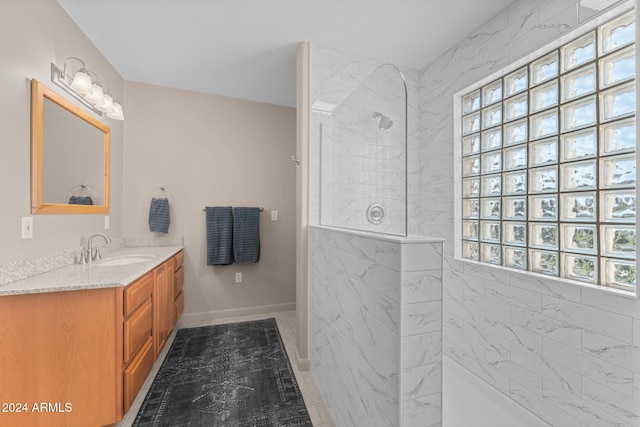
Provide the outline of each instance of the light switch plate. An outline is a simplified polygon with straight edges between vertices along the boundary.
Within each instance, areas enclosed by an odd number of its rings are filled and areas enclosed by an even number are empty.
[[[29,239],[33,237],[33,217],[22,217],[22,224],[21,231],[22,239]]]
[[[242,283],[242,273],[240,272],[236,272],[235,275],[235,282],[238,283]]]
[[[110,218],[109,216],[105,216],[104,219],[104,229],[107,230],[110,228]]]

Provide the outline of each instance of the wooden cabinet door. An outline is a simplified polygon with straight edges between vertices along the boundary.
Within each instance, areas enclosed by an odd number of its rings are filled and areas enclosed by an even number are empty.
[[[166,294],[165,289],[167,285],[167,270],[166,263],[164,263],[153,270],[154,278],[153,313],[153,338],[154,350],[156,357],[160,352],[166,342],[168,335],[166,331],[165,320]]]
[[[154,271],[154,314],[154,346],[156,358],[166,343],[167,339],[173,328],[174,318],[174,273],[173,269],[174,261],[170,259],[156,268]]]
[[[102,289],[23,295],[0,296],[0,395],[2,402],[7,404],[7,412],[0,412],[0,426],[59,427],[75,427],[100,426],[114,423],[119,420],[116,384],[118,363],[114,349],[116,342],[116,289]]]

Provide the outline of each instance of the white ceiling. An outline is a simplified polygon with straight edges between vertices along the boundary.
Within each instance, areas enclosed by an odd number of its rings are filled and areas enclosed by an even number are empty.
[[[56,0],[126,80],[140,82],[295,107],[295,53],[298,42],[309,41],[413,69],[419,70],[508,5],[514,0],[97,0]]]

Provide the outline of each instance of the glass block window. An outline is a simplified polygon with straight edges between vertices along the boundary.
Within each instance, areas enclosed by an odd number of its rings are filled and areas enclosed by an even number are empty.
[[[636,291],[636,125],[635,32],[634,11],[620,16],[507,74],[462,96],[461,170],[462,174],[462,258],[599,285]]]

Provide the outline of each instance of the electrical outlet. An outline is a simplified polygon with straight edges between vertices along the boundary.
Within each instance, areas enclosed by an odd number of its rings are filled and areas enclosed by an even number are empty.
[[[22,239],[31,239],[33,236],[33,217],[22,217],[22,224],[21,231]]]
[[[109,216],[105,216],[104,219],[104,229],[107,230],[110,228],[110,218]]]
[[[235,282],[238,283],[242,283],[243,279],[242,277],[242,273],[240,272],[236,272],[235,275]]]
[[[272,210],[271,213],[271,221],[278,221],[279,215],[278,210]]]

